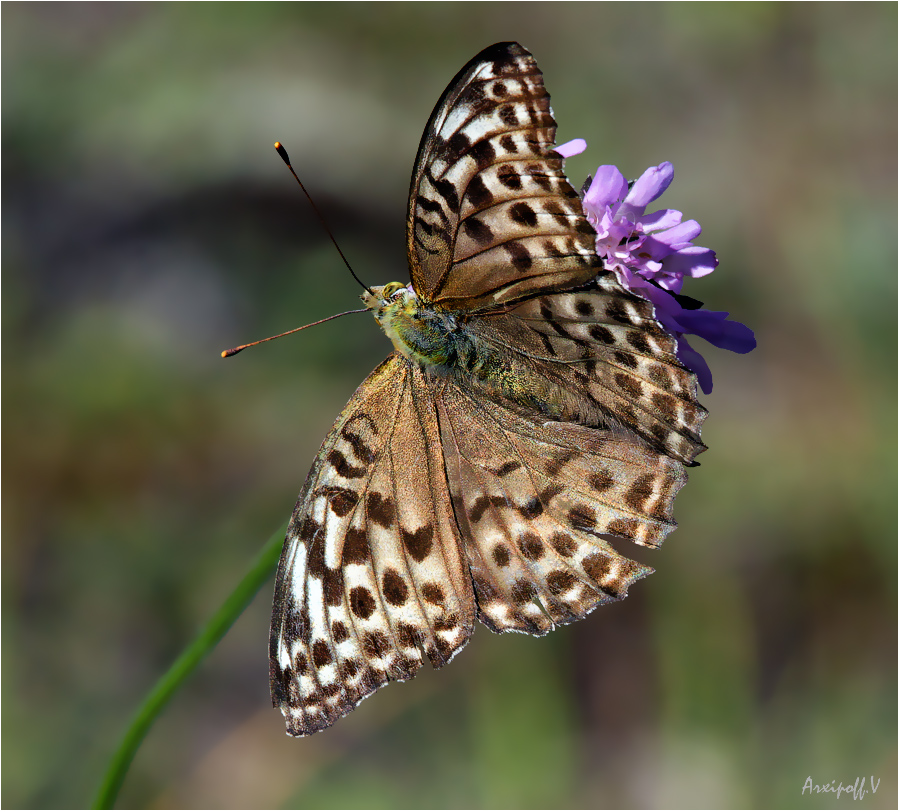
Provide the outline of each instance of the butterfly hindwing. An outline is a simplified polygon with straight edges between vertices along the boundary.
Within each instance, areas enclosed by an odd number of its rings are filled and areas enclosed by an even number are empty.
[[[537,422],[495,403],[484,403],[458,387],[446,385],[438,393],[438,411],[447,470],[457,523],[465,544],[477,598],[479,619],[494,631],[517,631],[540,635],[557,626],[583,617],[597,606],[624,597],[630,584],[653,571],[619,554],[601,535],[610,534],[655,548],[675,526],[671,511],[675,496],[685,481],[683,466],[664,455],[604,431],[567,423]]]
[[[537,290],[555,286],[570,287],[590,279],[601,267],[594,250],[595,233],[584,216],[578,196],[563,173],[562,158],[553,150],[556,127],[542,75],[530,53],[516,43],[499,43],[484,50],[462,69],[437,104],[422,137],[411,181],[407,228],[407,242],[412,284],[421,300],[445,310],[475,310],[531,296]]]
[[[270,641],[270,678],[273,701],[285,714],[289,734],[306,735],[329,726],[386,682],[411,678],[427,657],[436,668],[444,664],[467,642],[472,630],[474,610],[471,583],[463,560],[441,456],[433,398],[422,394],[423,375],[393,354],[363,383],[333,427],[318,454],[291,519],[277,577]]]

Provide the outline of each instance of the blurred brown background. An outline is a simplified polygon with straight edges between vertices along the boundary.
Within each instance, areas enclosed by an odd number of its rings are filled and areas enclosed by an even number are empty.
[[[3,202],[3,807],[77,807],[89,803],[107,760],[138,702],[239,580],[259,547],[287,518],[319,443],[353,390],[390,348],[370,317],[349,317],[222,362],[219,350],[358,306],[358,291],[270,144],[282,139],[359,275],[373,284],[406,278],[404,223],[409,172],[428,113],[451,77],[477,51],[495,41],[516,39],[534,52],[553,98],[561,141],[583,135],[590,149],[566,165],[576,186],[601,163],[616,163],[628,177],[670,159],[677,177],[661,203],[700,221],[722,264],[715,275],[684,290],[755,328],[760,347],[745,357],[708,348],[715,383],[703,436],[710,448],[676,505],[680,526],[659,553],[634,553],[658,570],[624,601],[542,639],[493,635],[483,628],[450,667],[381,691],[333,729],[306,740],[289,740],[267,696],[268,586],[159,719],[133,763],[119,805],[143,807],[893,807],[897,805],[896,313],[897,295],[897,7],[893,4],[63,4],[2,4]],[[817,784],[880,778],[878,792],[862,799],[800,796],[808,775]]]

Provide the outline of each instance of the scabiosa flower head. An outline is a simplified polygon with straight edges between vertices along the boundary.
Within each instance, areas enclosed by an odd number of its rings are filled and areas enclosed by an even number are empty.
[[[587,218],[597,232],[596,248],[607,269],[615,272],[620,283],[653,303],[658,321],[678,340],[677,356],[682,363],[696,374],[702,391],[708,395],[712,390],[712,376],[703,356],[688,344],[685,334],[698,335],[716,346],[740,353],[750,352],[757,345],[753,332],[743,324],[727,319],[728,313],[701,309],[701,303],[680,294],[685,277],[699,278],[711,274],[719,262],[712,250],[691,244],[702,231],[696,220],[683,221],[681,212],[669,208],[646,213],[647,207],[667,189],[674,176],[673,164],[666,162],[646,170],[636,181],[629,183],[614,165],[599,166],[583,198],[583,205]],[[582,151],[584,142],[579,139],[556,148],[566,158]]]

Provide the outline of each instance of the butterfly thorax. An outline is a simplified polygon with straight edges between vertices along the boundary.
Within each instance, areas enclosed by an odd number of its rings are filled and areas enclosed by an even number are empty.
[[[445,371],[455,363],[455,344],[453,337],[459,328],[452,314],[438,311],[421,303],[412,289],[395,281],[373,289],[374,296],[364,292],[361,297],[399,353],[424,368],[431,368],[438,372]]]
[[[554,420],[563,420],[596,426],[604,420],[592,405],[572,395],[545,366],[490,340],[469,328],[464,315],[436,309],[420,301],[411,287],[394,282],[372,289],[375,296],[365,293],[361,297],[399,353],[424,370],[430,377],[451,378],[463,389],[478,389],[486,396],[513,406],[529,414],[539,414]]]

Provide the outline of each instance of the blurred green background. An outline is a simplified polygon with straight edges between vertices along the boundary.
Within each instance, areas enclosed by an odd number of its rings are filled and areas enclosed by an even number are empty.
[[[153,727],[123,787],[119,805],[139,807],[897,807],[896,309],[897,299],[897,7],[893,4],[156,4],[6,3],[2,5],[3,205],[3,807],[79,807],[90,802],[108,758],[138,702],[237,582],[262,543],[287,519],[318,445],[352,391],[390,348],[369,316],[354,316],[222,361],[222,349],[358,306],[358,291],[271,145],[281,139],[360,277],[374,284],[406,277],[404,222],[409,173],[425,120],[448,81],[472,55],[494,41],[516,39],[534,52],[553,98],[561,141],[583,135],[590,149],[566,164],[576,186],[601,163],[616,163],[628,177],[670,159],[676,180],[661,202],[699,220],[722,265],[715,275],[684,290],[755,328],[760,347],[745,357],[708,348],[715,383],[703,436],[710,449],[677,501],[678,528],[661,551],[633,553],[658,571],[627,599],[542,639],[493,635],[483,628],[451,666],[384,689],[333,728],[310,739],[289,740],[267,696],[268,585]],[[805,781],[852,783],[859,775],[882,783],[864,798],[800,795]]]

